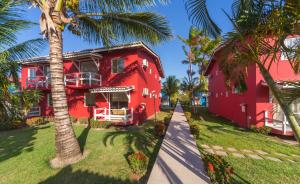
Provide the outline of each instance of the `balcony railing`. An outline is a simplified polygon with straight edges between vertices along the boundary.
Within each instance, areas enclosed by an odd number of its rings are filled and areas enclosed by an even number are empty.
[[[51,84],[51,79],[49,75],[47,76],[40,76],[32,77],[28,77],[26,81],[26,88],[49,88]]]
[[[101,86],[102,84],[102,80],[101,75],[97,74],[98,73],[88,72],[79,72],[81,73],[76,73],[66,74],[64,77],[65,84],[66,86],[71,85],[76,87],[91,86]]]
[[[273,113],[269,111],[265,111],[265,126],[266,126],[270,127],[274,129],[281,130],[284,136],[287,132],[291,132],[292,130],[289,124],[285,115],[283,115],[283,117],[279,119],[280,118],[273,118],[273,117],[275,113]],[[296,112],[295,114],[299,121],[300,117],[300,112]]]
[[[107,108],[95,108],[94,111],[94,119],[97,120],[97,119],[100,120],[118,121],[124,121],[124,122],[128,121],[132,121],[133,119],[133,109],[110,109],[110,110]]]
[[[66,86],[80,87],[84,87],[101,86],[102,84],[102,78],[99,74],[91,72],[78,72],[80,73],[75,73],[65,74],[64,77],[64,82]],[[28,77],[26,81],[26,88],[32,88],[41,89],[46,88],[44,89],[49,89],[51,84],[51,78],[49,74],[48,76],[44,76]]]

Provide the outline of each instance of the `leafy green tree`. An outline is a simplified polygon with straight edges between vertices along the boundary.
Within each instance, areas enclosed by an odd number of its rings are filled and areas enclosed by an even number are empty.
[[[227,81],[233,81],[244,87],[244,80],[247,74],[246,70],[248,65],[256,64],[274,96],[284,113],[293,131],[296,138],[300,143],[300,127],[296,117],[289,105],[293,99],[299,97],[299,91],[295,94],[288,94],[278,87],[269,71],[272,65],[276,64],[279,60],[278,53],[284,53],[288,58],[291,67],[295,73],[299,73],[300,67],[300,42],[296,43],[292,46],[288,46],[285,42],[286,38],[291,35],[300,35],[300,5],[298,0],[288,0],[284,1],[278,0],[236,0],[232,6],[233,13],[232,18],[227,14],[234,26],[234,31],[227,33],[225,39],[221,55],[223,56],[224,62],[222,62],[221,68],[226,77]],[[188,10],[192,18],[196,22],[201,22],[203,28],[206,23],[209,28],[214,28],[204,20],[198,16],[203,15],[209,17],[207,9],[205,5],[205,1],[203,1],[202,7],[199,3],[195,4],[190,4]],[[205,29],[213,35],[214,33],[212,29]],[[198,9],[200,5],[203,9]]]
[[[2,0],[0,3],[0,69],[0,129],[9,128],[13,128],[12,123],[16,121],[24,121],[27,115],[27,113],[32,106],[39,98],[38,92],[34,90],[15,91],[11,89],[14,85],[16,89],[20,89],[19,81],[18,79],[19,65],[16,61],[29,57],[35,56],[39,53],[40,49],[44,47],[46,43],[44,40],[40,39],[29,40],[22,43],[17,43],[17,34],[21,31],[34,25],[33,23],[22,19],[22,11],[20,8],[20,2],[12,0]]]
[[[180,81],[174,76],[168,76],[163,84],[162,91],[164,93],[167,95],[168,95],[169,101],[169,106],[172,106],[171,102],[171,98],[174,97],[174,96],[177,92],[178,94],[179,86]]]
[[[82,158],[82,154],[80,150],[79,145],[72,128],[69,116],[66,96],[63,78],[63,32],[68,30],[73,34],[89,42],[106,45],[110,45],[119,41],[139,39],[155,44],[167,40],[171,37],[171,32],[164,17],[151,12],[135,12],[145,7],[153,6],[156,2],[155,0],[63,0],[28,0],[28,2],[39,8],[41,12],[40,23],[41,33],[49,40],[50,50],[50,65],[51,83],[56,135],[55,133],[56,156],[51,162],[53,166],[62,166],[76,162]],[[161,2],[166,4],[167,0],[161,0]]]
[[[181,83],[181,87],[180,85],[181,90],[187,94],[190,100],[190,105],[192,105],[192,102],[194,98],[195,94],[196,93],[200,91],[201,85],[199,85],[199,81],[197,76],[196,78],[195,75],[196,73],[192,71],[191,74],[188,69],[187,71],[187,75],[192,77],[184,77]]]

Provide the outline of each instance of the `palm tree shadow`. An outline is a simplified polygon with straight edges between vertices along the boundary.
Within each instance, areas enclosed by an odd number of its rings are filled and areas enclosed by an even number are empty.
[[[87,127],[83,130],[78,138],[78,139],[80,146],[81,152],[83,152],[85,147],[87,138],[90,130],[92,128],[89,126]]]
[[[54,183],[61,184],[77,183],[84,184],[131,184],[136,182],[126,179],[114,178],[116,177],[102,175],[98,173],[93,172],[86,170],[74,170],[73,171],[72,166],[67,166],[59,171],[57,174],[48,178],[44,181],[40,182],[40,184],[56,184]]]

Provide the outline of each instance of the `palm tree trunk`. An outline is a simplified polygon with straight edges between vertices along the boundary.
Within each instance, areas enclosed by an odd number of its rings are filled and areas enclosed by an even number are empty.
[[[300,127],[297,121],[297,119],[291,108],[288,103],[285,103],[284,99],[280,96],[280,92],[278,90],[274,81],[272,77],[266,69],[263,64],[259,63],[258,62],[258,66],[260,70],[260,71],[269,87],[269,88],[280,106],[290,125],[294,133],[294,135],[298,142],[300,142]]]
[[[56,154],[56,158],[50,163],[55,167],[60,167],[77,162],[82,158],[82,154],[77,140],[74,133],[70,120],[68,110],[67,101],[64,83],[63,65],[62,46],[62,32],[58,29],[56,34],[49,34],[50,50],[50,63],[51,81],[51,85],[53,104],[54,113],[55,119],[55,138]]]

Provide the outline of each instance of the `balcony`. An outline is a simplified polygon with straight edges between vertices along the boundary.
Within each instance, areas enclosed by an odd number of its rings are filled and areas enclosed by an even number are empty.
[[[64,79],[65,85],[69,87],[78,88],[88,88],[97,87],[102,85],[102,78],[99,74],[91,72],[81,72],[77,73],[65,74]]]
[[[44,76],[28,77],[26,80],[26,88],[44,89],[50,89],[51,83],[51,79],[49,75],[48,76]]]
[[[89,88],[98,87],[102,85],[102,78],[99,74],[91,72],[80,72],[78,73],[73,73],[65,74],[64,76],[64,80],[65,86],[73,88]],[[44,76],[28,77],[26,81],[26,88],[43,89],[45,90],[50,89],[51,85],[51,79],[50,75],[48,76]]]

